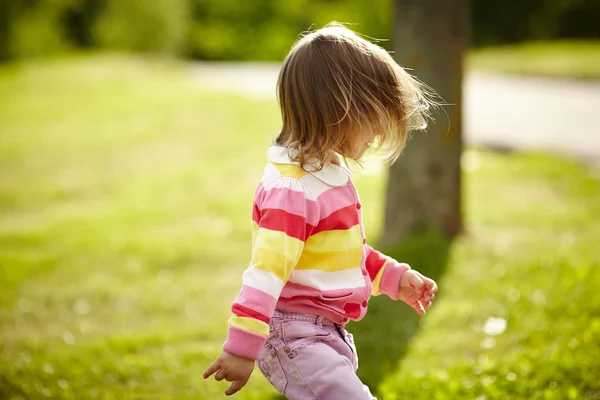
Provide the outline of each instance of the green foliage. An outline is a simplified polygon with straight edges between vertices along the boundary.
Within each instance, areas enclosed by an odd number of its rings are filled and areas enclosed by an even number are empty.
[[[35,0],[28,2],[8,2],[3,5],[7,20],[5,28],[6,42],[0,54],[4,57],[10,57],[21,58],[42,56],[64,51],[72,48],[72,43],[65,29],[62,19],[63,12],[73,6],[79,0],[51,0],[45,1]]]
[[[389,39],[392,35],[394,0],[254,0],[250,1],[228,0],[126,0],[0,0],[0,59],[20,58],[50,54],[74,48],[93,48],[97,47],[148,52],[179,54],[196,59],[219,60],[282,60],[299,33],[322,26],[332,21],[348,22],[353,29],[374,38]],[[590,0],[574,0],[554,1],[538,0],[526,1],[513,0],[501,2],[472,2],[473,43],[477,46],[515,42],[531,39],[547,39],[563,37],[591,38],[600,35],[597,22],[600,17],[600,5]],[[382,45],[391,50],[389,42],[383,41]]]
[[[487,1],[472,1],[473,43],[478,46],[520,42],[528,40],[546,40],[560,38],[599,38],[600,30],[597,22],[600,15],[600,3],[594,0],[510,0],[501,2]]]
[[[225,384],[201,380],[201,373],[218,353],[226,333],[227,320],[250,255],[250,206],[254,187],[263,170],[266,148],[281,121],[276,103],[210,92],[198,86],[197,71],[185,65],[142,59],[106,56],[5,65],[0,71],[0,101],[0,399],[224,399]],[[597,373],[600,369],[600,252],[600,180],[586,168],[562,158],[531,154],[505,155],[469,150],[470,169],[465,174],[464,198],[467,233],[451,245],[436,235],[417,237],[393,253],[425,273],[441,275],[437,302],[426,318],[418,318],[402,304],[375,297],[366,320],[348,327],[356,334],[361,359],[359,372],[385,400],[409,398],[562,399],[591,399],[600,397]],[[382,217],[385,173],[355,175],[364,207],[367,235],[373,243]],[[257,372],[236,399],[251,400],[278,398]],[[482,329],[490,316],[507,320],[506,331],[493,337]]]
[[[23,58],[52,54],[71,49],[91,47],[105,47],[113,49],[176,54],[185,46],[186,34],[189,21],[188,0],[155,0],[151,1],[135,0],[120,1],[112,0],[0,0],[0,27],[0,32],[4,34],[0,40],[0,59]]]
[[[177,53],[183,45],[188,21],[187,0],[155,0],[151,1],[139,0],[108,0],[104,10],[100,13],[92,31],[97,45],[107,48],[129,50],[144,52]]]
[[[188,40],[188,56],[195,58],[224,60],[228,59],[277,60],[283,59],[300,33],[322,26],[334,20],[351,23],[351,27],[369,36],[379,38],[389,38],[391,34],[393,0],[373,0],[367,7],[364,0],[294,0],[290,1],[260,0],[249,2],[241,2],[234,0],[225,0],[217,2],[212,0],[192,0],[193,19]]]

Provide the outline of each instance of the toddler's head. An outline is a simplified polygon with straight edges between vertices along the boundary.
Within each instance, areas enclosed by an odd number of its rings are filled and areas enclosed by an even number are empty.
[[[294,45],[284,61],[279,76],[277,88],[283,123],[282,129],[276,140],[277,144],[292,149],[294,160],[303,164],[316,162],[320,168],[336,153],[349,159],[358,160],[371,145],[384,151],[389,161],[395,161],[405,145],[410,129],[421,129],[425,127],[428,108],[432,103],[420,83],[399,66],[384,49],[362,38],[344,26],[337,24],[331,24],[304,36]]]

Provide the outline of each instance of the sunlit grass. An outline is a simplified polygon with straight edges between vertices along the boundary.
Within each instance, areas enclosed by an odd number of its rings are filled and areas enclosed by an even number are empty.
[[[223,343],[231,300],[236,296],[249,257],[251,198],[262,171],[266,148],[278,127],[279,115],[276,103],[214,93],[199,88],[196,73],[182,64],[109,56],[5,66],[0,71],[0,353],[0,399],[222,399],[225,385],[201,380],[201,374]],[[412,340],[407,355],[381,377],[382,398],[475,398],[481,394],[490,398],[582,398],[600,395],[595,375],[600,368],[600,279],[595,272],[600,265],[600,183],[584,168],[572,162],[542,155],[500,155],[471,150],[465,180],[466,235],[453,244],[437,304]],[[385,173],[357,175],[369,237],[375,239],[380,226]],[[275,394],[257,372],[239,399],[267,399]],[[490,316],[507,320],[506,331],[498,336],[485,335],[482,328]],[[377,333],[361,336],[362,347],[387,345]],[[389,304],[391,314],[405,310],[401,304]],[[359,372],[366,374],[375,366],[362,362]]]
[[[468,64],[471,69],[479,71],[554,77],[588,79],[600,79],[600,40],[591,40],[587,41],[563,41],[533,42],[516,45],[510,45],[472,50],[469,55]]]
[[[422,320],[421,328],[400,368],[385,380],[382,386],[387,399],[418,397],[432,399],[484,397],[490,399],[557,398],[593,398],[600,395],[600,386],[595,377],[600,368],[600,278],[597,273],[600,257],[597,246],[600,241],[600,183],[575,163],[541,155],[501,155],[468,152],[468,156],[476,158],[477,169],[465,174],[468,233],[454,245],[444,279],[440,283],[440,301],[429,317]],[[486,322],[492,322],[494,317],[506,321],[506,330],[498,335],[486,330]]]

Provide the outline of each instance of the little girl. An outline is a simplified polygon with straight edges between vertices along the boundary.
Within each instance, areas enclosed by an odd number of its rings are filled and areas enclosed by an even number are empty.
[[[366,244],[359,198],[345,160],[359,160],[370,146],[385,150],[389,160],[395,160],[403,148],[410,128],[424,128],[429,102],[419,83],[395,63],[387,52],[341,25],[329,25],[302,37],[293,47],[283,63],[278,80],[278,95],[283,121],[281,132],[267,154],[269,163],[255,192],[253,211],[253,248],[250,266],[243,274],[243,286],[233,305],[228,334],[222,353],[203,374],[205,379],[216,373],[215,379],[233,382],[225,394],[230,395],[240,390],[247,382],[257,361],[260,370],[274,387],[289,399],[348,400],[375,399],[356,375],[358,360],[352,335],[343,328],[351,320],[358,321],[365,316],[370,296],[382,294],[404,301],[422,315],[429,309],[437,290],[435,282],[409,267],[382,254]]]

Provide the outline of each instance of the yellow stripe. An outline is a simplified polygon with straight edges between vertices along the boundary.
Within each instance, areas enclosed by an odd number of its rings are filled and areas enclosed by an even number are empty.
[[[273,274],[284,282],[287,282],[291,273],[295,266],[302,252],[304,244],[301,240],[291,237],[283,232],[271,230],[263,228],[258,228],[257,224],[253,222],[253,246],[252,259],[251,263],[254,267]]]
[[[380,294],[380,285],[382,277],[382,276],[387,265],[387,261],[386,261],[379,271],[375,278],[372,282],[372,295],[377,296]]]
[[[281,175],[281,177],[292,177],[297,179],[301,179],[301,178],[308,173],[300,167],[296,165],[288,164],[282,164],[272,163],[277,168]]]
[[[317,270],[329,272],[335,272],[359,267],[362,259],[362,248],[356,248],[345,251],[331,252],[319,252],[315,253],[306,251],[303,252],[296,266],[296,270]]]
[[[359,225],[357,225],[347,230],[332,230],[320,232],[309,237],[305,246],[305,251],[314,252],[327,252],[346,251],[350,249],[362,248],[363,242],[362,234]]]
[[[281,254],[264,249],[254,247],[251,263],[254,267],[270,273],[281,279],[285,283],[288,279],[296,263],[294,260],[290,260]]]
[[[304,246],[304,242],[298,239],[289,236],[285,233],[280,231],[271,230],[263,228],[257,228],[254,245],[254,249],[261,249],[280,254],[292,261],[297,261],[301,253]]]
[[[241,329],[262,335],[268,338],[269,334],[269,325],[259,320],[253,318],[233,316],[229,320],[229,326],[235,327]]]
[[[259,230],[257,223],[254,221],[252,221],[252,248],[254,248],[258,234],[258,228]]]

